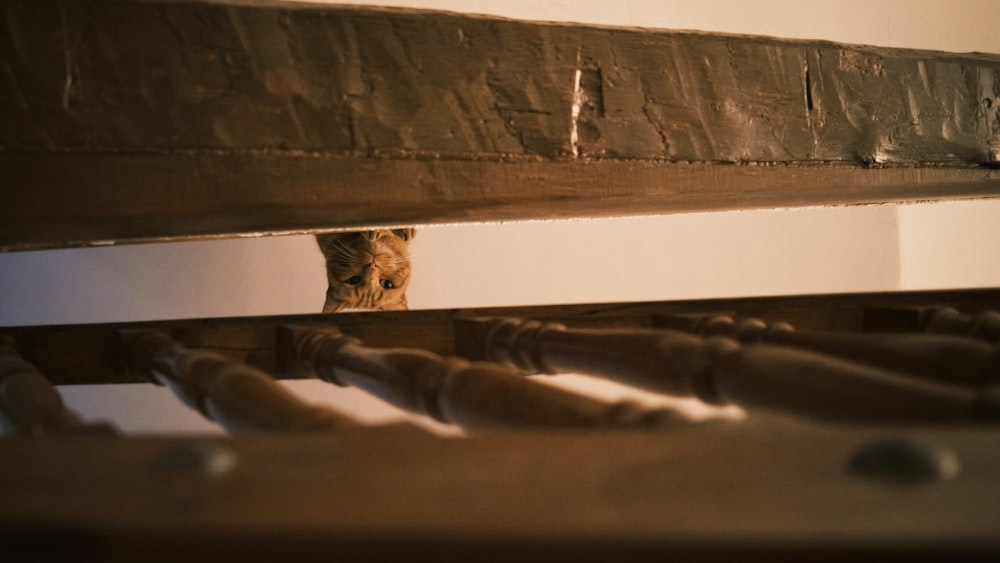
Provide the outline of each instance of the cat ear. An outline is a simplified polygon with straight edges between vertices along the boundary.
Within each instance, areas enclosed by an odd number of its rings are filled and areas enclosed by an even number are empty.
[[[392,231],[396,236],[405,241],[408,241],[414,238],[416,234],[416,230],[413,228],[409,228],[405,229],[396,229]]]
[[[343,233],[325,233],[315,235],[317,243],[321,251],[326,255],[327,255],[334,251],[337,247],[338,240],[343,239],[346,235]]]
[[[317,243],[321,250],[326,250],[332,242],[335,236],[331,234],[317,234],[315,236]]]

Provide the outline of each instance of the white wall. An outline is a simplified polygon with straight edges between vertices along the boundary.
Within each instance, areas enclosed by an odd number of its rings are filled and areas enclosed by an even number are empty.
[[[218,316],[265,315],[316,312],[322,309],[326,284],[322,258],[312,236],[219,240],[25,252],[0,255],[0,325],[69,324]]]
[[[843,291],[872,291],[935,286],[999,285],[1000,275],[993,257],[1000,235],[995,223],[997,202],[970,202],[957,204],[831,208],[697,214],[623,221],[570,222],[425,228],[414,242],[415,274],[409,301],[416,308],[556,302],[613,301]],[[0,325],[119,321],[174,317],[250,315],[319,311],[325,289],[320,258],[309,237],[283,237],[0,255]],[[804,3],[793,0],[751,2],[714,0],[637,1],[557,0],[367,0],[360,3],[448,9],[530,19],[774,35],[900,47],[1000,53],[1000,39],[993,17],[997,4],[991,0],[909,1]],[[188,413],[164,390],[146,385],[62,388],[70,406],[91,418],[112,417],[122,428],[134,431],[214,431],[214,426]],[[309,382],[292,384],[302,395],[373,420],[392,419],[397,413],[358,393]],[[601,387],[602,394],[623,392]]]
[[[901,261],[900,288],[910,290],[953,288],[997,287],[1000,283],[1000,200],[980,200],[907,205],[898,208],[899,237]]]
[[[407,7],[492,15],[527,20],[573,22],[603,25],[709,31],[806,39],[823,39],[841,42],[895,47],[954,51],[1000,53],[1000,39],[991,21],[998,7],[996,0],[843,0],[823,2],[803,2],[799,0],[373,0],[351,1],[305,0],[317,3]]]
[[[415,271],[410,290],[410,304],[416,308],[495,306],[605,302],[621,302],[785,294],[893,290],[899,285],[899,259],[894,206],[868,206],[687,214],[632,218],[423,228],[413,242]]]

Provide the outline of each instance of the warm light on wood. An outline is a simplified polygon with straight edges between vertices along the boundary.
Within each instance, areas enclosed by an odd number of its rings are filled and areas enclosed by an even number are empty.
[[[659,316],[659,324],[665,328],[678,328],[703,336],[726,336],[747,344],[763,342],[821,353],[907,375],[934,380],[944,383],[981,387],[1000,383],[1000,348],[972,338],[945,334],[893,333],[840,333],[825,331],[800,331],[785,323],[767,323],[758,319],[736,319],[722,314],[684,317]]]
[[[631,402],[611,403],[589,398],[525,379],[517,370],[489,363],[472,363],[455,357],[443,357],[418,349],[397,348],[381,349],[371,348],[333,328],[289,327],[283,331],[293,344],[298,362],[311,369],[321,378],[336,384],[356,386],[401,408],[471,429],[497,427],[629,428],[670,427],[693,423],[677,412],[663,408],[646,408]]]
[[[845,422],[924,422],[951,423],[1000,420],[1000,403],[994,395],[912,378],[887,371],[811,352],[766,344],[742,346],[736,341],[725,337],[702,338],[677,331],[650,329],[570,329],[560,324],[510,319],[463,319],[461,323],[476,325],[485,358],[548,374],[571,372],[592,374],[672,395],[696,397],[710,403],[776,409],[808,417]]]
[[[312,431],[334,430],[354,423],[350,420],[330,410],[306,404],[282,387],[265,373],[215,353],[185,348],[162,333],[155,331],[122,331],[121,336],[129,350],[130,363],[133,369],[153,382],[169,387],[184,403],[231,431],[238,432]]]

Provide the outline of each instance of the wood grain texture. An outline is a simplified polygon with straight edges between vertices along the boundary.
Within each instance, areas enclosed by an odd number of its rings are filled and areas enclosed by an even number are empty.
[[[520,22],[443,13],[333,6],[297,6],[271,3],[103,2],[14,1],[0,15],[0,71],[0,250],[186,238],[451,223],[1000,196],[1000,148],[1000,55],[965,55],[735,36]]]
[[[0,153],[0,186],[5,204],[0,209],[0,249],[23,249],[241,234],[255,235],[336,229],[343,230],[424,224],[581,217],[604,217],[698,211],[1000,196],[1000,170],[945,168],[894,168],[866,169],[848,166],[754,166],[622,160],[546,160],[386,159],[318,154],[148,154],[144,155]]]
[[[330,6],[292,6],[260,1],[254,5],[172,2],[62,2],[10,1],[1,21],[10,32],[0,46],[5,75],[2,146],[23,150],[80,149],[293,149],[344,152],[491,155],[594,156],[700,161],[819,161],[983,164],[1000,138],[1000,55],[953,54],[753,37],[522,22],[445,13]]]
[[[320,436],[252,436],[229,440],[138,438],[119,443],[97,440],[51,440],[43,447],[21,440],[0,440],[0,540],[11,560],[136,561],[329,561],[332,553],[352,561],[728,561],[749,559],[775,561],[991,561],[1000,555],[1000,527],[996,497],[999,459],[996,430],[879,427],[834,429],[828,427],[765,425],[749,420],[745,424],[662,433],[626,432],[590,433],[544,432],[491,433],[464,439],[432,439],[396,429],[352,429]],[[950,481],[906,485],[855,477],[846,468],[858,449],[889,434],[952,453],[960,461],[961,471]],[[158,461],[178,448],[195,445],[229,451],[238,463],[222,476],[191,468],[165,468]]]

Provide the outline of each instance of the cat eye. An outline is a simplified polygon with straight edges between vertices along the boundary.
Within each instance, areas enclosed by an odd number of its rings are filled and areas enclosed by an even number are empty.
[[[359,284],[362,280],[362,276],[358,275],[356,275],[351,277],[346,280],[346,283],[353,286]]]
[[[383,288],[388,290],[390,289],[394,289],[395,285],[392,281],[387,279],[383,279],[380,283]]]

